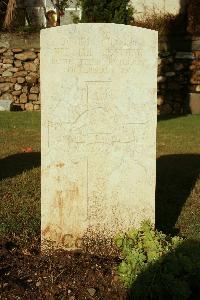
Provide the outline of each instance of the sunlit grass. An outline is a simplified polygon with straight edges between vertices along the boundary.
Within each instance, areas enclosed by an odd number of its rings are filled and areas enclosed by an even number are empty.
[[[15,236],[20,236],[26,243],[33,237],[40,235],[40,113],[36,112],[2,112],[0,115],[0,223],[0,237]],[[156,200],[156,224],[158,228],[168,233],[174,233],[177,229],[180,234],[190,237],[200,238],[200,180],[199,176],[200,168],[200,116],[188,116],[184,117],[174,118],[159,121],[157,131],[157,177]],[[30,153],[24,153],[27,147],[32,149]]]

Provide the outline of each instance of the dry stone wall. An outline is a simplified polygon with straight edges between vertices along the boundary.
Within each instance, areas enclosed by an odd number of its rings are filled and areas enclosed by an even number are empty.
[[[200,114],[200,37],[194,37],[193,39],[185,38],[179,36],[175,38],[171,37],[166,39],[166,37],[160,39],[159,46],[160,46],[158,62],[158,114],[183,114],[185,113]]]
[[[191,112],[194,114],[200,114],[200,35],[193,38],[184,37],[179,35],[175,37],[159,37],[158,77],[158,114],[181,114]],[[0,34],[0,99],[5,100],[10,98],[13,102],[13,109],[26,110],[40,110],[40,89],[39,66],[40,45],[38,34],[5,34]]]
[[[12,107],[13,110],[40,110],[40,90],[39,81],[40,83],[39,72],[40,56],[39,49],[34,49],[24,50],[21,48],[12,48],[0,47],[0,100],[10,100],[13,102]]]

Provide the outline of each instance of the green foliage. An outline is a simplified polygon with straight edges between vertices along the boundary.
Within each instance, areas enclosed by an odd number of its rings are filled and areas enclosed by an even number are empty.
[[[80,22],[80,18],[76,13],[72,12],[70,12],[71,17],[74,24],[78,24]]]
[[[190,0],[188,4],[187,13],[188,23],[187,30],[190,34],[194,34],[199,35],[200,33],[200,22],[199,18],[200,8],[200,0]]]
[[[130,24],[133,20],[133,15],[134,11],[132,6],[130,4],[130,0],[80,0],[80,1],[82,8],[82,22],[96,22],[109,23]]]
[[[3,0],[3,1],[1,0],[0,3],[0,28],[2,31],[3,27],[3,23],[5,18],[7,6],[8,0]]]
[[[69,7],[71,2],[73,1],[71,0],[60,0],[58,4],[60,10],[64,10],[64,9]]]
[[[184,299],[188,299],[193,292],[199,289],[200,269],[199,257],[200,255],[200,243],[196,242],[186,241],[182,238],[177,236],[173,237],[168,236],[154,229],[150,222],[145,221],[138,230],[133,230],[127,234],[123,234],[116,237],[115,242],[121,251],[124,258],[118,268],[118,272],[125,286],[132,289],[130,299]]]

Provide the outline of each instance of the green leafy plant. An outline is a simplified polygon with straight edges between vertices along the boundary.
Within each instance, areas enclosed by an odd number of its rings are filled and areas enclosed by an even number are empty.
[[[80,2],[82,9],[82,17],[81,21],[84,22],[98,22],[109,23],[130,24],[133,20],[133,18],[134,10],[130,3],[130,0],[108,0],[110,1],[104,0],[80,0]]]
[[[78,24],[80,21],[80,17],[73,12],[70,12],[71,17],[74,24]]]
[[[144,221],[139,229],[134,229],[128,233],[119,235],[115,238],[115,242],[121,251],[123,259],[118,268],[119,275],[125,286],[130,289],[130,299],[178,299],[189,299],[190,295],[195,296],[197,291],[200,292],[199,284],[200,274],[200,265],[199,261],[200,251],[200,243],[198,242],[186,240],[178,236],[172,237],[166,235],[154,229],[149,221]]]

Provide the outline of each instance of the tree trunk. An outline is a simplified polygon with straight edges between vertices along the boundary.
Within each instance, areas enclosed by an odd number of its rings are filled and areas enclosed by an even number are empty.
[[[60,5],[59,0],[56,0],[56,6],[57,20],[57,26],[60,26],[60,14],[59,5],[59,3]]]
[[[16,6],[16,0],[9,0],[8,5],[7,3],[6,17],[5,15],[4,26],[5,28],[9,28],[11,25],[13,18],[14,11]]]

